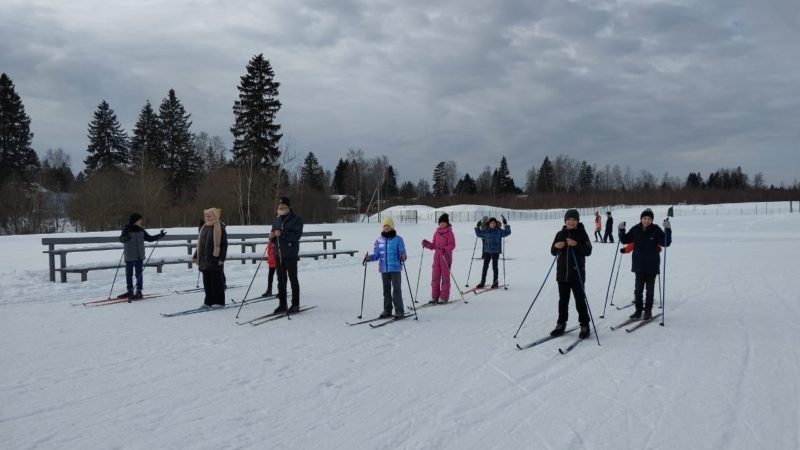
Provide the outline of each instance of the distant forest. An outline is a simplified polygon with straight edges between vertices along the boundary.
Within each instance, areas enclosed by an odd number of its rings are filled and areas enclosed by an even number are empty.
[[[645,170],[634,174],[631,169],[580,161],[567,155],[547,156],[538,167],[530,167],[521,183],[510,177],[507,159],[499,154],[498,167],[486,166],[480,174],[460,173],[456,161],[441,161],[432,168],[432,178],[402,181],[387,156],[367,158],[361,149],[348,149],[332,170],[322,167],[313,151],[299,156],[290,142],[284,142],[276,118],[280,109],[279,86],[269,61],[260,54],[249,60],[238,88],[239,94],[232,107],[233,148],[227,148],[222,137],[192,131],[190,118],[173,88],[169,90],[157,109],[146,100],[130,135],[123,130],[111,105],[102,99],[88,124],[85,169],[74,175],[70,159],[62,149],[47,149],[42,160],[31,146],[30,119],[11,79],[4,72],[0,77],[0,234],[59,232],[67,228],[87,231],[119,229],[132,211],[142,214],[150,227],[194,226],[200,222],[203,209],[213,206],[223,209],[223,221],[232,225],[271,223],[276,199],[284,194],[292,198],[292,208],[311,223],[358,220],[359,215],[400,204],[420,204],[438,207],[456,204],[483,204],[512,209],[537,209],[567,207],[587,208],[625,204],[690,204],[800,200],[800,185],[765,186],[762,173],[750,176],[740,168],[721,168],[704,176],[699,172],[674,177],[667,173],[657,176]]]

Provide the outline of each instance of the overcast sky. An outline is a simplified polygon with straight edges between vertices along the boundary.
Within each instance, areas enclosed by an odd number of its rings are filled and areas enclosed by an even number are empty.
[[[113,107],[128,134],[148,98],[156,109],[172,87],[192,118],[192,131],[218,135],[231,145],[232,106],[247,62],[260,52],[272,63],[283,106],[277,118],[300,161],[312,150],[328,171],[351,148],[361,148],[368,159],[385,154],[404,180],[430,179],[437,161],[456,160],[459,172],[476,176],[486,166],[497,167],[505,154],[517,185],[523,186],[526,170],[562,153],[603,167],[607,164],[684,178],[690,172],[700,171],[704,177],[718,168],[739,166],[751,176],[763,171],[766,183],[793,183],[800,175],[800,0],[572,1],[295,0],[289,1],[197,0],[135,0],[123,1],[1,0],[0,69],[11,78],[32,120],[33,146],[42,156],[47,149],[63,148],[71,157],[74,172],[83,169],[88,122],[103,98]]]

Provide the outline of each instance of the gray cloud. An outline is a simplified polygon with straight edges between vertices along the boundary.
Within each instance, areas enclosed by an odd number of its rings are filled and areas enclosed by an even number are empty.
[[[300,158],[312,150],[329,170],[349,148],[362,148],[368,157],[386,154],[404,180],[429,179],[438,160],[456,160],[460,171],[477,175],[485,165],[496,167],[504,154],[519,185],[528,169],[561,153],[600,165],[617,164],[661,175],[665,170],[675,175],[741,165],[750,175],[763,171],[768,182],[796,181],[800,68],[796,30],[800,28],[800,6],[793,0],[759,2],[710,0],[665,3],[612,1],[477,2],[457,1],[428,2],[314,1],[280,2],[209,1],[135,2],[111,5],[98,1],[11,1],[0,4],[0,69],[12,78],[32,120],[36,150],[61,147],[70,153],[78,170],[85,155],[86,127],[99,101],[107,99],[129,133],[146,99],[156,106],[173,87],[194,120],[193,131],[219,135],[230,143],[231,109],[247,60],[262,52],[274,67],[284,106],[278,118]]]

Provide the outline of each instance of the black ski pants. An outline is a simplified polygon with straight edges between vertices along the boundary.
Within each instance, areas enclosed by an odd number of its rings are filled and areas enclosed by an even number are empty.
[[[278,279],[278,293],[277,295],[280,305],[287,306],[287,280],[291,284],[292,294],[292,305],[296,305],[299,306],[300,298],[300,290],[298,276],[298,259],[279,259],[276,269],[277,269]]]
[[[584,290],[580,282],[576,280],[571,282],[558,281],[559,299],[559,309],[558,324],[566,324],[568,320],[568,315],[570,292],[575,299],[575,303],[578,314],[578,321],[581,326],[588,326],[590,321]]]
[[[656,274],[637,273],[635,275],[635,280],[634,301],[635,307],[639,312],[643,309],[652,310],[654,298],[654,291]],[[643,306],[643,292],[646,287],[646,295]]]

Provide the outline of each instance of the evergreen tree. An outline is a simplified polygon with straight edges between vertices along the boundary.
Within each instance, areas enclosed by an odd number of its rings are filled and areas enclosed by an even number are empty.
[[[409,181],[407,181],[401,185],[400,192],[399,191],[400,196],[406,199],[411,199],[417,197],[417,193],[413,183]]]
[[[386,175],[384,179],[383,190],[385,199],[386,198],[398,197],[399,193],[396,176],[393,166],[389,165],[386,170]]]
[[[475,195],[477,191],[477,186],[475,182],[467,172],[462,179],[457,182],[455,189],[455,193],[459,195]]]
[[[274,121],[282,104],[278,100],[278,90],[280,83],[274,81],[274,73],[269,61],[260,54],[251,59],[246,68],[247,73],[240,78],[239,91],[239,99],[234,104],[233,109],[235,122],[231,130],[234,137],[234,142],[232,152],[235,163],[252,163],[263,168],[269,168],[275,165],[280,155],[279,142],[283,134],[279,133],[281,126]]]
[[[554,168],[547,155],[540,167],[536,181],[536,192],[554,192],[555,185],[554,184]]]
[[[313,152],[309,152],[301,168],[301,182],[303,186],[312,190],[322,192],[324,191],[324,172]]]
[[[104,99],[95,112],[89,125],[88,132],[89,144],[87,150],[89,154],[84,161],[87,175],[101,171],[124,166],[129,163],[129,147],[128,136],[121,127],[115,113]]]
[[[131,159],[133,169],[138,172],[143,170],[147,167],[164,167],[166,162],[166,158],[162,148],[162,143],[159,131],[159,119],[152,107],[148,99],[141,110],[138,119],[133,130],[133,136],[131,140]]]
[[[433,183],[432,194],[436,197],[448,195],[450,193],[447,181],[446,176],[445,162],[443,161],[437,164],[433,173]]]
[[[348,170],[348,162],[345,160],[340,158],[334,172],[331,188],[334,194],[341,195],[345,195],[347,186],[346,182]]]
[[[64,153],[63,149],[60,148],[56,150],[48,149],[42,163],[41,178],[41,184],[46,188],[54,192],[69,192],[71,185],[75,181],[75,177],[70,167],[70,157]]]
[[[226,162],[225,154],[227,149],[221,137],[217,136],[210,137],[207,132],[201,132],[193,136],[192,145],[197,153],[200,157],[202,161],[203,172],[210,173],[217,170],[225,166]]]
[[[30,131],[31,118],[26,114],[20,96],[16,93],[13,81],[3,72],[0,76],[0,184],[13,174],[28,182],[32,181],[40,166],[38,156],[31,146],[31,142],[33,135]]]
[[[515,193],[516,189],[513,180],[510,176],[510,173],[505,156],[502,156],[500,165],[493,174],[493,191],[498,194],[502,194]]]
[[[161,141],[161,148],[163,149],[164,161],[161,166],[167,175],[167,183],[175,201],[190,193],[194,188],[202,171],[202,161],[192,145],[193,136],[190,129],[192,123],[189,119],[191,115],[187,113],[175,93],[174,89],[170,89],[168,96],[163,99],[159,109],[159,125]]]
[[[589,191],[592,189],[594,182],[594,168],[590,165],[584,160],[581,163],[578,176],[578,180],[580,191],[583,192]]]

